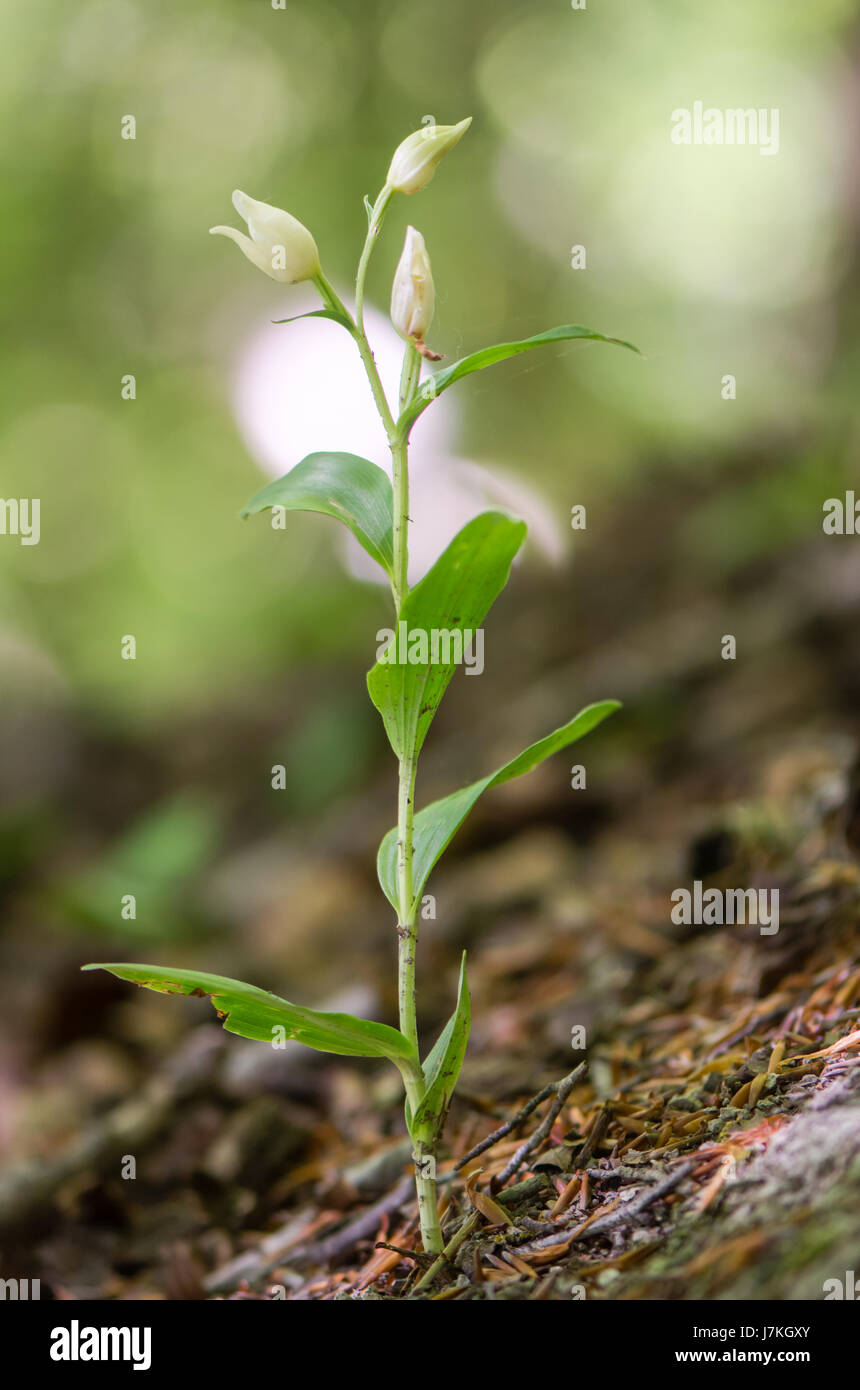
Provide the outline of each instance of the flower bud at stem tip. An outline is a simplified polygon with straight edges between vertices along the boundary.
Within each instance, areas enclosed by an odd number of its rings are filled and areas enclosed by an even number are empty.
[[[471,124],[472,117],[468,117],[454,126],[426,125],[405,139],[398,147],[392,159],[385,184],[394,191],[409,195],[421,191],[431,180],[438,164],[447,152],[457,144]]]
[[[406,232],[403,249],[394,277],[390,308],[391,320],[398,334],[407,341],[411,341],[422,356],[430,360],[440,360],[440,355],[428,348],[424,340],[432,322],[435,304],[435,290],[430,261],[422,234],[410,225]]]

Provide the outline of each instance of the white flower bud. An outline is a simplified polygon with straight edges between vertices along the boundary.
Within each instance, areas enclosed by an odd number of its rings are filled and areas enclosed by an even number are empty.
[[[306,227],[284,210],[253,199],[236,189],[231,197],[235,208],[248,225],[250,237],[230,226],[217,226],[210,229],[211,234],[219,234],[232,238],[249,260],[273,279],[281,283],[295,283],[313,278],[320,270],[319,253],[313,237]]]
[[[439,360],[438,356],[425,346],[424,338],[432,322],[435,304],[435,290],[430,261],[422,234],[410,225],[406,232],[403,250],[395,274],[392,289],[390,312],[392,323],[400,336],[414,343],[420,353],[432,360]]]
[[[456,145],[471,123],[470,117],[453,126],[428,125],[410,135],[398,147],[392,159],[386,182],[392,190],[406,194],[412,194],[420,191],[431,181],[437,165],[445,154]]]

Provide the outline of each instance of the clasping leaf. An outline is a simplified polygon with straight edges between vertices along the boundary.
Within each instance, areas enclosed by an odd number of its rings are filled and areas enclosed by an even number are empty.
[[[210,998],[226,1030],[243,1037],[271,1043],[282,1038],[295,1040],[313,1049],[338,1055],[386,1058],[403,1070],[414,1071],[417,1061],[414,1049],[405,1036],[393,1027],[341,1013],[325,1013],[297,1006],[257,987],[219,975],[144,964],[97,963],[84,966],[84,970],[104,969],[119,978],[159,992]]]
[[[352,333],[354,329],[354,325],[346,315],[331,307],[320,309],[292,316],[285,319],[271,321],[276,325],[285,325],[305,319],[314,318],[329,319],[339,324]]]
[[[466,376],[526,351],[549,344],[576,339],[590,340],[621,346],[638,354],[639,350],[631,343],[604,335],[581,325],[562,325],[525,339],[493,345],[470,354],[429,377],[424,383],[411,405],[403,412],[398,423],[402,429],[408,430],[419,416],[441,392]]]
[[[475,633],[506,583],[512,561],[526,535],[526,525],[499,512],[486,512],[473,519],[460,531],[420,583],[412,589],[402,607],[395,642],[408,647],[410,634],[418,634],[427,643],[433,631],[444,636],[447,659],[420,661],[378,661],[367,677],[369,695],[381,715],[392,747],[397,757],[417,756],[439,704],[457,666],[452,654],[457,636],[462,650],[465,632]]]
[[[416,815],[414,823],[413,856],[413,912],[419,906],[424,885],[432,869],[482,793],[529,771],[553,754],[584,736],[620,707],[619,701],[609,700],[587,706],[568,722],[528,748],[494,773],[429,805]],[[391,829],[380,844],[377,865],[379,881],[390,902],[398,910],[397,881],[397,830]]]
[[[465,964],[466,956],[464,951],[461,962],[456,1008],[423,1064],[425,1093],[413,1117],[407,1107],[407,1124],[413,1138],[423,1137],[427,1141],[435,1143],[443,1129],[448,1107],[457,1082],[466,1050],[470,1028],[470,1003]]]
[[[240,514],[245,517],[279,505],[288,510],[311,511],[335,517],[348,527],[365,550],[391,577],[393,570],[393,511],[392,486],[385,472],[369,460],[349,453],[319,452],[307,456],[287,474],[256,493]]]

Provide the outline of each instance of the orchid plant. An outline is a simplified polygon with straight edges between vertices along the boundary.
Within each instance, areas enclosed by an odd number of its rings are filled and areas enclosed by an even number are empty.
[[[455,1009],[433,1046],[421,1061],[416,1004],[416,959],[419,913],[429,874],[483,792],[521,775],[588,733],[620,706],[613,699],[592,704],[495,771],[416,812],[414,802],[419,755],[434,716],[464,650],[504,586],[527,529],[523,522],[499,511],[484,512],[461,529],[422,580],[410,589],[408,580],[409,444],[412,426],[442,393],[469,375],[518,354],[566,340],[586,339],[632,347],[579,325],[563,325],[523,340],[497,344],[470,354],[422,379],[424,364],[442,359],[427,343],[434,313],[434,281],[422,233],[409,226],[393,283],[390,317],[405,346],[397,401],[388,400],[364,327],[366,273],[390,203],[398,195],[415,195],[427,187],[440,161],[459,142],[471,123],[468,118],[453,126],[425,125],[396,149],[383,187],[373,204],[366,198],[367,231],[357,270],[353,307],[350,312],[323,272],[314,236],[289,213],[236,191],[232,199],[249,232],[221,225],[211,232],[231,238],[253,264],[280,283],[313,282],[323,303],[311,316],[331,319],[355,341],[391,454],[393,478],[368,459],[341,452],[314,452],[252,498],[244,510],[245,516],[273,508],[324,513],[342,522],[381,569],[390,585],[397,640],[379,650],[367,680],[370,697],[380,714],[398,767],[397,820],[380,845],[377,864],[380,886],[397,916],[399,1026],[301,1007],[251,985],[208,973],[139,964],[87,965],[157,991],[210,997],[228,1032],[272,1043],[291,1038],[320,1051],[346,1056],[384,1058],[398,1067],[404,1087],[406,1124],[412,1141],[420,1225],[425,1251],[435,1253],[443,1249],[436,1190],[436,1153],[464,1056],[470,1029],[470,1003],[463,957]]]

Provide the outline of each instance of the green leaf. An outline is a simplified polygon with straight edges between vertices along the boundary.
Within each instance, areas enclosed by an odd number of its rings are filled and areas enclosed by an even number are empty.
[[[461,962],[456,1008],[424,1063],[425,1093],[409,1126],[411,1134],[416,1137],[421,1129],[431,1128],[433,1140],[437,1139],[443,1127],[449,1104],[457,1082],[465,1054],[470,1030],[470,1001],[465,968],[466,955],[464,951]]]
[[[333,308],[325,308],[308,312],[281,320],[271,321],[276,325],[283,325],[310,318],[318,318],[329,319],[341,325],[351,332],[353,331],[353,326],[348,318]]]
[[[398,628],[390,630],[396,638],[394,655],[408,651],[412,633],[428,642],[428,660],[420,663],[378,661],[367,677],[370,698],[381,714],[392,747],[399,758],[418,752],[458,662],[442,660],[442,656],[456,656],[456,635],[478,628],[507,581],[511,563],[524,538],[526,525],[498,512],[486,512],[469,522],[458,534],[422,581],[410,592],[402,608]],[[430,638],[433,631],[454,636],[447,651],[441,642],[435,663]]]
[[[419,906],[424,885],[432,869],[482,793],[529,771],[553,754],[584,736],[620,707],[620,701],[608,700],[587,706],[570,721],[534,744],[494,773],[429,805],[415,816],[413,844],[413,911]],[[395,827],[387,833],[380,846],[377,864],[379,880],[385,894],[397,911],[398,907],[397,888],[397,831]]]
[[[299,1007],[257,987],[218,975],[144,964],[99,963],[84,965],[83,970],[103,969],[122,979],[159,992],[210,998],[226,1030],[243,1037],[271,1043],[275,1037],[274,1028],[284,1028],[284,1036],[317,1050],[347,1056],[384,1057],[401,1067],[413,1068],[417,1060],[412,1046],[403,1034],[389,1026],[340,1013],[325,1013]]]
[[[245,517],[279,505],[289,510],[318,512],[335,517],[349,528],[369,555],[391,576],[393,568],[393,503],[391,483],[383,470],[367,459],[347,453],[322,452],[308,455],[287,474],[256,493],[240,514]]]
[[[597,341],[624,347],[638,354],[639,350],[631,343],[604,335],[581,325],[563,325],[526,339],[494,345],[470,354],[431,376],[424,382],[415,399],[400,417],[399,424],[410,426],[441,392],[466,376],[526,351],[549,344],[576,339]]]

